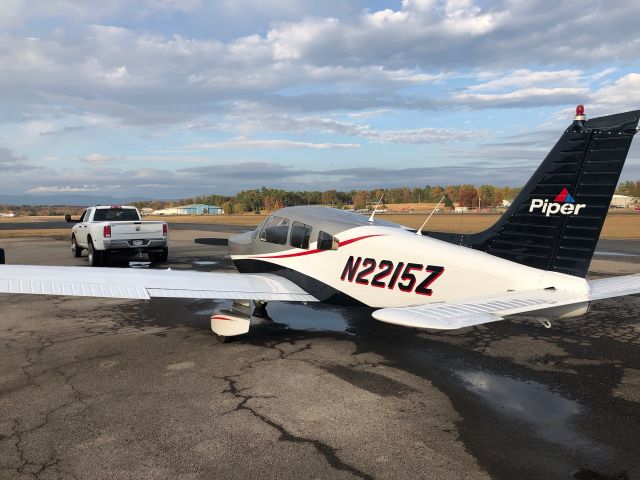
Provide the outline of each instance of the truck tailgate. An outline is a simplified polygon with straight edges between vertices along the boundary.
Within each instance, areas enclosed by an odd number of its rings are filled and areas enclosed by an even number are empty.
[[[158,239],[163,237],[163,226],[164,222],[140,221],[133,221],[129,222],[114,222],[110,223],[111,227],[111,239],[116,240],[145,239]]]

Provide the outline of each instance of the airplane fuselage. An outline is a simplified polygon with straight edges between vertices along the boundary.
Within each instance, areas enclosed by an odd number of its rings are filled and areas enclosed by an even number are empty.
[[[484,297],[503,294],[507,292],[551,288],[584,292],[588,289],[587,282],[583,279],[555,272],[544,271],[499,258],[482,252],[413,233],[397,225],[375,219],[372,225],[361,215],[320,207],[302,207],[285,208],[274,213],[272,217],[286,220],[287,225],[280,225],[281,235],[271,238],[262,231],[268,223],[264,223],[254,231],[232,237],[229,242],[230,255],[239,271],[247,273],[273,273],[293,281],[321,301],[342,304],[363,304],[375,308],[408,306],[436,302],[447,302],[471,297]],[[304,225],[310,229],[308,245],[292,246],[293,225]],[[318,237],[320,231],[335,238],[332,249]],[[314,220],[324,222],[314,228]]]

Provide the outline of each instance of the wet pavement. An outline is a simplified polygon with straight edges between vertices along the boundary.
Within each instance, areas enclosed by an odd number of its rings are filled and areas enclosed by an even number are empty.
[[[558,321],[548,330],[534,319],[520,318],[452,332],[438,333],[413,330],[375,322],[369,309],[283,303],[267,305],[268,318],[257,321],[247,336],[229,344],[219,344],[209,330],[209,315],[229,302],[159,299],[147,302],[74,298],[0,295],[0,372],[0,478],[270,478],[635,479],[640,477],[640,295],[599,302],[583,317]],[[221,271],[233,269],[223,248],[191,244],[203,231],[184,231],[174,239],[170,268]],[[9,263],[31,263],[37,251],[39,263],[86,265],[86,259],[71,259],[65,242],[34,240],[25,243],[14,239],[3,241]],[[637,242],[610,241],[599,245],[599,250],[618,253],[593,260],[592,269],[597,276],[640,271],[633,256]]]

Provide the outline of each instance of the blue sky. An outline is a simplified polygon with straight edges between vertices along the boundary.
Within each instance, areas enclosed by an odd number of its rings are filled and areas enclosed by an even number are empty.
[[[71,0],[7,0],[0,12],[0,194],[80,193],[121,197],[173,198],[270,186],[291,189],[342,189],[465,183],[523,184],[572,118],[576,103],[584,103],[589,117],[640,108],[640,10],[635,2],[582,1],[579,9],[569,2],[497,0],[307,1],[106,0],[99,2]],[[636,139],[623,173],[623,179],[640,179],[640,148]]]

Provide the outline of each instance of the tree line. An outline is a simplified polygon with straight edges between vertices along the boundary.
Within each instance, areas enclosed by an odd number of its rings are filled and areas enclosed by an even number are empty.
[[[334,189],[323,191],[292,191],[263,187],[259,189],[244,190],[232,195],[210,194],[175,200],[159,200],[132,202],[139,208],[151,208],[155,210],[165,208],[194,203],[221,206],[226,214],[271,211],[287,206],[306,205],[331,205],[337,207],[351,206],[356,209],[363,209],[376,205],[381,196],[383,204],[401,204],[414,203],[435,204],[444,198],[443,205],[450,208],[455,204],[460,206],[489,208],[501,205],[503,200],[513,200],[522,188],[498,187],[491,185],[482,185],[478,187],[469,184],[444,186],[426,186],[422,188],[385,188],[364,190],[339,191]],[[0,212],[14,211],[17,215],[59,215],[80,209],[63,205],[54,206],[6,205],[0,205]],[[640,180],[620,182],[616,190],[617,194],[640,197]]]
[[[451,207],[455,204],[470,207],[494,207],[502,204],[502,200],[512,200],[520,190],[519,188],[484,185],[477,187],[466,183],[466,185],[438,186],[426,186],[422,188],[385,188],[366,190],[339,191],[334,189],[323,191],[290,191],[263,187],[259,189],[242,191],[232,196],[212,194],[171,201],[134,202],[137,207],[158,209],[193,203],[221,206],[225,213],[238,213],[272,211],[286,206],[309,205],[330,205],[340,208],[348,205],[356,209],[363,209],[377,204],[381,197],[384,204],[397,204],[416,203],[435,204],[444,198],[443,203],[446,207]]]
[[[619,184],[616,190],[616,194],[625,195],[632,197],[636,197],[640,198],[640,180],[635,181],[626,181]]]

